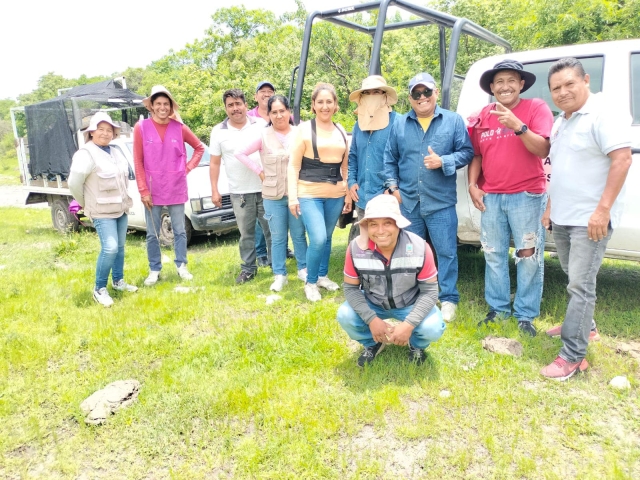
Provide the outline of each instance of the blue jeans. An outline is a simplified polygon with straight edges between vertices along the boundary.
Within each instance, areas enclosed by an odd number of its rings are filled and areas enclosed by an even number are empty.
[[[161,271],[162,267],[161,258],[161,251],[158,237],[161,226],[161,216],[162,210],[165,206],[158,205],[154,205],[151,210],[145,208],[145,215],[147,231],[146,237],[147,253],[149,265],[151,271]],[[167,209],[171,220],[171,226],[174,236],[175,263],[178,268],[182,263],[187,264],[187,243],[184,218],[184,204],[166,206]]]
[[[256,257],[264,257],[268,256],[266,241],[264,233],[261,225],[259,220],[256,220],[255,235],[255,241]]]
[[[110,271],[112,275],[112,282],[115,283],[123,278],[123,274],[126,236],[128,223],[128,215],[124,214],[118,218],[94,218],[92,221],[99,238],[101,245],[101,250],[98,257],[96,269],[96,278],[95,289],[98,290],[107,286]]]
[[[274,275],[287,275],[286,265],[288,238],[288,231],[290,231],[294,249],[298,270],[306,268],[307,244],[304,225],[301,218],[297,218],[291,214],[288,205],[288,197],[284,196],[282,199],[276,200],[263,199],[265,213],[264,218],[268,221],[271,234],[272,256],[272,267]]]
[[[425,349],[432,343],[440,339],[443,334],[446,327],[439,309],[435,305],[423,320],[413,331],[409,341],[412,346],[416,348]],[[357,341],[367,348],[376,344],[369,327],[353,309],[348,302],[344,302],[338,309],[337,318],[339,323],[349,336],[353,340]],[[413,309],[413,305],[401,308],[386,310],[374,304],[367,300],[368,305],[376,314],[381,319],[393,319],[404,321],[406,317]]]
[[[563,343],[559,355],[569,363],[575,363],[585,359],[595,306],[596,298],[596,277],[603,260],[607,244],[613,232],[612,227],[608,228],[608,235],[600,241],[588,240],[587,227],[563,226],[552,223],[553,236],[562,268],[568,276],[568,283],[567,290],[569,297],[565,318],[562,325],[561,336]]]
[[[525,192],[511,194],[495,194],[489,193],[484,196],[484,203],[486,208],[481,217],[481,242],[486,262],[485,273],[485,298],[490,310],[506,318],[511,315],[509,260],[510,240],[513,236],[515,249],[514,256],[517,273],[516,295],[513,306],[514,317],[521,321],[531,321],[540,314],[540,305],[543,291],[545,230],[540,220],[547,206],[547,193],[533,194]],[[526,249],[534,249],[532,256],[518,257],[518,251]]]
[[[319,276],[327,276],[332,242],[332,235],[344,205],[344,197],[337,198],[299,198],[301,215],[309,240],[306,262],[307,266],[307,283],[316,284]]]
[[[410,213],[400,203],[401,213],[412,223],[405,229],[416,234],[422,238],[426,238],[427,229],[435,250],[438,266],[438,281],[440,288],[439,298],[441,302],[450,302],[458,305],[459,295],[456,284],[458,276],[457,233],[458,221],[455,206],[448,207],[423,216],[420,213],[420,204],[419,202]]]

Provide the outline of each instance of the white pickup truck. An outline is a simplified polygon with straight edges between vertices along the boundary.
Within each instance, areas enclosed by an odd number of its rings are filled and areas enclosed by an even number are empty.
[[[482,73],[492,68],[500,59],[511,58],[522,62],[527,70],[536,74],[537,82],[521,96],[527,98],[537,97],[546,101],[554,114],[559,114],[558,108],[552,102],[547,80],[548,68],[555,61],[564,57],[576,57],[582,62],[591,79],[590,83],[592,92],[602,92],[619,105],[627,105],[633,118],[632,133],[634,159],[626,181],[625,209],[620,226],[615,230],[609,243],[606,255],[611,258],[640,260],[640,39],[576,45],[530,51],[517,52],[485,58],[473,64],[466,75],[457,106],[457,112],[465,119],[494,100],[479,88],[479,79]],[[480,212],[474,207],[468,192],[467,167],[458,171],[457,188],[458,198],[457,211],[459,222],[458,234],[459,242],[465,244],[480,245]],[[553,234],[547,233],[546,249],[554,250]],[[545,165],[548,181],[552,173],[552,164],[546,158]],[[576,182],[580,177],[580,172],[576,172]]]
[[[79,220],[69,212],[69,203],[73,199],[66,183],[73,153],[85,143],[81,130],[87,126],[89,118],[98,110],[106,111],[122,126],[120,136],[111,142],[111,146],[120,150],[129,162],[130,174],[129,194],[134,202],[129,217],[129,228],[146,231],[144,208],[136,185],[133,164],[133,125],[147,111],[141,105],[142,97],[126,89],[126,81],[122,78],[73,88],[50,100],[32,105],[10,109],[23,188],[27,194],[26,204],[47,202],[50,206],[53,226],[61,232],[78,229]],[[211,202],[211,189],[209,177],[209,154],[207,150],[199,165],[187,176],[189,200],[185,205],[185,225],[188,241],[196,234],[221,234],[237,229],[235,216],[232,209],[225,170],[222,165],[218,186],[223,199],[220,209]],[[165,212],[159,237],[162,243],[171,245],[173,238],[169,216]],[[188,158],[192,152],[190,145],[186,145]]]

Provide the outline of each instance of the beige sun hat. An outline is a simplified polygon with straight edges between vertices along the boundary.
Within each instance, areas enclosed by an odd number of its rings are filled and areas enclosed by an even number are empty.
[[[394,195],[381,194],[373,198],[367,203],[364,216],[358,223],[362,225],[368,223],[368,219],[386,218],[390,218],[394,220],[398,228],[405,228],[411,224],[411,222],[401,214],[399,204]]]
[[[152,113],[151,102],[151,98],[155,95],[161,93],[165,94],[171,101],[172,105],[172,115],[177,114],[177,110],[179,110],[179,105],[172,96],[170,92],[162,85],[156,85],[152,87],[150,95],[142,101],[145,107]]]
[[[89,125],[83,132],[85,143],[88,143],[90,139],[90,135],[89,134],[97,129],[99,123],[105,122],[112,126],[114,130],[114,138],[118,138],[121,128],[121,127],[114,122],[109,115],[105,112],[100,111],[93,115],[90,120]]]
[[[349,100],[357,103],[359,99],[361,92],[365,90],[379,89],[386,92],[388,100],[388,105],[393,105],[397,103],[398,98],[397,93],[394,88],[388,86],[386,81],[381,75],[373,75],[367,77],[362,81],[362,85],[360,89],[356,90],[349,95]]]

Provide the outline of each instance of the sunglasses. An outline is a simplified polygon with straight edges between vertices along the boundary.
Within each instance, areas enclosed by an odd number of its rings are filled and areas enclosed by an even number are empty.
[[[433,90],[429,89],[424,89],[426,90],[418,91],[415,90],[410,93],[411,98],[415,100],[419,100],[423,95],[427,98],[431,97],[433,93]]]

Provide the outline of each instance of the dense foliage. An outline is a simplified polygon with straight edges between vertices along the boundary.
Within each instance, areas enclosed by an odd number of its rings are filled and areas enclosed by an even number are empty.
[[[249,10],[242,6],[220,8],[213,13],[211,26],[203,37],[179,51],[171,52],[144,68],[131,68],[111,76],[126,75],[129,88],[145,95],[154,84],[161,83],[171,90],[180,104],[183,119],[201,139],[207,141],[211,127],[225,118],[221,95],[227,88],[242,88],[251,107],[254,103],[253,94],[256,83],[267,78],[275,84],[280,92],[288,93],[293,68],[299,63],[304,24],[307,14],[302,0],[297,0],[297,10],[278,17],[268,9]],[[640,31],[640,0],[615,1],[607,0],[525,0],[518,2],[502,0],[435,0],[429,3],[433,8],[467,18],[507,39],[516,51],[560,45],[637,37]],[[363,77],[367,75],[371,41],[367,35],[342,28],[326,22],[318,22],[314,25],[307,74],[305,80],[301,119],[309,118],[309,94],[317,81],[329,81],[337,87],[341,109],[337,119],[349,129],[354,123],[353,106],[348,100],[348,93],[358,87]],[[382,55],[383,73],[391,85],[403,92],[409,78],[419,71],[429,71],[439,78],[438,29],[434,26],[428,26],[385,33]],[[49,73],[40,78],[37,90],[18,97],[18,103],[23,105],[55,96],[57,89],[100,80],[107,77],[68,79]],[[484,56],[501,52],[497,48],[469,37],[464,36],[456,67],[458,73],[463,74],[472,62]],[[3,99],[0,103],[0,136],[9,134],[6,111],[14,102]],[[351,16],[351,20],[372,25],[378,20],[374,11],[371,15],[359,14]],[[400,95],[398,111],[406,111],[409,107],[406,95]],[[4,154],[4,142],[0,141],[0,155]],[[397,14],[387,22],[400,20]]]

